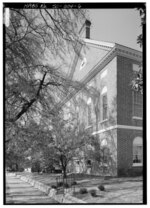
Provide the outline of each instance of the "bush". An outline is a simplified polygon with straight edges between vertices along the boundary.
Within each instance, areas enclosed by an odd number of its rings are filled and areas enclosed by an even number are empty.
[[[84,194],[88,193],[87,189],[85,188],[81,188],[79,192],[80,194]]]
[[[105,187],[103,185],[99,185],[98,187],[100,191],[105,191]]]
[[[65,183],[64,186],[65,188],[69,188],[70,187],[69,184]]]
[[[20,167],[18,170],[18,172],[23,172],[24,170],[24,168]]]
[[[57,187],[59,187],[63,186],[63,182],[58,182]]]
[[[56,189],[58,188],[54,185],[52,185],[51,188]]]
[[[75,181],[70,184],[72,185],[77,185],[77,182]]]
[[[97,196],[96,191],[97,190],[93,189],[90,191],[91,195],[91,196],[96,197]]]

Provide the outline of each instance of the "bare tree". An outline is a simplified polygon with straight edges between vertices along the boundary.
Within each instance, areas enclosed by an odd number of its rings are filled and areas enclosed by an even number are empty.
[[[67,75],[66,69],[67,67],[65,58],[68,51],[77,51],[76,43],[80,41],[78,34],[79,26],[84,21],[85,15],[85,10],[63,9],[34,9],[36,10],[28,9],[16,9],[10,8],[10,25],[5,28],[5,111],[5,117],[7,130],[9,136],[13,126],[15,131],[17,124],[21,125],[27,123],[31,117],[35,118],[46,115],[53,116],[57,110],[54,108],[56,104],[65,97],[71,89],[77,86],[77,84],[72,82]]]
[[[92,116],[91,125],[92,126],[90,131],[87,130],[91,136],[88,138],[90,138],[85,146],[83,151],[84,153],[84,159],[85,163],[89,160],[91,161],[91,165],[88,167],[91,167],[91,171],[94,173],[96,172],[100,174],[110,174],[115,175],[116,173],[116,160],[117,162],[116,153],[117,151],[116,146],[115,139],[117,135],[116,134],[115,130],[108,130],[104,133],[98,134],[99,128],[99,120],[101,108],[100,101],[100,91],[94,85],[92,86],[87,85],[82,88],[81,93],[79,93],[76,99],[76,103],[73,104],[79,106],[80,106],[80,115],[82,111],[84,111],[84,115],[86,110],[88,110],[88,105],[91,105],[92,109],[91,110],[90,116]],[[113,98],[111,103],[108,108],[107,111],[108,120],[105,122],[103,124],[104,129],[109,129],[109,126],[115,126],[117,121],[116,118],[116,100],[117,99]],[[93,131],[95,131],[95,134],[93,134]],[[83,96],[80,95],[83,94]],[[80,120],[79,123],[81,122]]]
[[[73,120],[73,126],[69,121],[69,123],[64,120],[60,120],[60,119],[56,121],[54,121],[53,129],[52,131],[55,138],[55,142],[50,147],[53,153],[51,158],[56,160],[60,162],[59,163],[63,171],[63,175],[65,179],[67,176],[67,168],[69,164],[69,163],[73,162],[74,158],[76,157],[80,158],[81,157],[80,153],[82,152],[84,147],[88,144],[90,137],[88,133],[88,132],[83,129],[77,127],[79,126],[75,125]]]

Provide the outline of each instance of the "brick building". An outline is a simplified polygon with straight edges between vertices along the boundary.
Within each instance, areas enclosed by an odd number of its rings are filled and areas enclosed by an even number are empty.
[[[101,146],[105,147],[106,153],[110,154],[115,167],[113,174],[117,175],[134,173],[141,174],[143,165],[143,138],[142,134],[143,108],[143,99],[141,94],[132,90],[131,81],[134,75],[139,69],[139,65],[142,61],[142,53],[138,51],[122,45],[115,43],[104,42],[92,40],[90,38],[90,23],[88,20],[85,25],[85,30],[86,38],[83,39],[83,44],[78,47],[81,56],[74,54],[70,75],[73,80],[79,81],[90,89],[90,93],[85,93],[82,89],[74,95],[80,104],[76,107],[76,111],[80,123],[84,123],[86,129],[90,130],[91,134],[98,137]],[[78,160],[76,166],[80,173],[80,165]],[[91,166],[92,161],[89,160],[87,166]],[[96,173],[96,169],[93,169],[93,173]],[[71,103],[71,100],[67,102]]]

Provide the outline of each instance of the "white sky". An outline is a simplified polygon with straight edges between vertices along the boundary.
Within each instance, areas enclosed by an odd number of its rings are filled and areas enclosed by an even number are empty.
[[[137,36],[142,33],[142,29],[140,26],[141,22],[140,20],[140,16],[138,11],[134,9],[90,9],[89,12],[90,18],[92,23],[91,26],[91,39],[102,41],[105,41],[118,43],[132,48],[137,50],[141,50],[141,49],[137,43]]]

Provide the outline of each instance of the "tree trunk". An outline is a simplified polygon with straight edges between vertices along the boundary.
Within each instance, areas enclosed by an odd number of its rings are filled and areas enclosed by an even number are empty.
[[[61,155],[60,159],[62,167],[63,173],[63,179],[66,178],[67,178],[67,170],[66,172],[67,168],[67,161],[65,160],[67,160],[65,155]]]
[[[63,177],[66,178],[67,178],[66,167],[66,165],[63,169]]]
[[[18,164],[16,162],[15,167],[15,171],[18,171]]]

